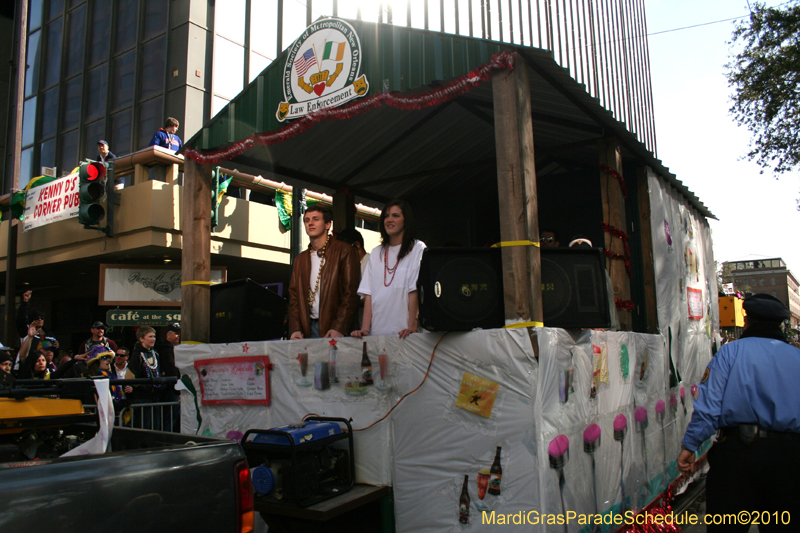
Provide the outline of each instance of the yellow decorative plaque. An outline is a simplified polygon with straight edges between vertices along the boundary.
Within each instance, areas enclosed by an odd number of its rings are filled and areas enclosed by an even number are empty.
[[[471,412],[487,418],[491,416],[494,402],[496,398],[499,384],[464,372],[456,404],[456,406]]]

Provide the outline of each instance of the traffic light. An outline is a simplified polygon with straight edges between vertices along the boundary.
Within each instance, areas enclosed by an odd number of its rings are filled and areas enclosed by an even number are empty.
[[[98,226],[101,221],[105,218],[106,210],[101,202],[105,199],[106,192],[107,169],[105,164],[101,162],[85,162],[80,164],[79,177],[79,210],[78,217],[79,223],[85,226]]]

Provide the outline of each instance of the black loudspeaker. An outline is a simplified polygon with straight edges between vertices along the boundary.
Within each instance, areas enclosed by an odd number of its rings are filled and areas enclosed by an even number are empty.
[[[248,278],[210,286],[210,308],[211,312],[210,329],[210,343],[228,343],[280,339],[283,335],[287,303],[285,299],[250,279]]]
[[[542,301],[545,326],[567,328],[607,328],[611,325],[608,290],[605,271],[605,257],[601,248],[574,248],[541,248],[541,265]]]
[[[426,248],[423,253],[417,286],[419,301],[419,320],[422,328],[432,331],[468,331],[474,328],[496,328],[504,326],[504,312],[501,249],[481,248]]]

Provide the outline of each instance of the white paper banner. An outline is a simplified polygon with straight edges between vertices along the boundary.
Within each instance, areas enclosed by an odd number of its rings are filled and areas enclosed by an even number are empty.
[[[70,456],[89,455],[98,455],[106,452],[111,437],[114,421],[114,413],[113,402],[110,390],[108,379],[99,379],[94,381],[97,394],[97,412],[99,420],[99,430],[95,436],[81,445],[63,454],[62,457]]]
[[[79,188],[79,174],[75,173],[38,187],[34,187],[27,191],[23,227],[24,231],[54,222],[71,218],[78,216],[79,204],[78,192]]]

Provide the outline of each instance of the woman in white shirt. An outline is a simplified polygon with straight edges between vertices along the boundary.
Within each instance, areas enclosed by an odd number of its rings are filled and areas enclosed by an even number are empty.
[[[417,331],[418,319],[418,298],[416,284],[419,273],[421,257],[426,244],[415,238],[412,209],[404,200],[392,200],[383,209],[380,219],[381,245],[373,250],[370,256],[357,293],[365,298],[362,329],[351,332],[352,336],[360,338],[367,335],[398,335],[401,339]]]

